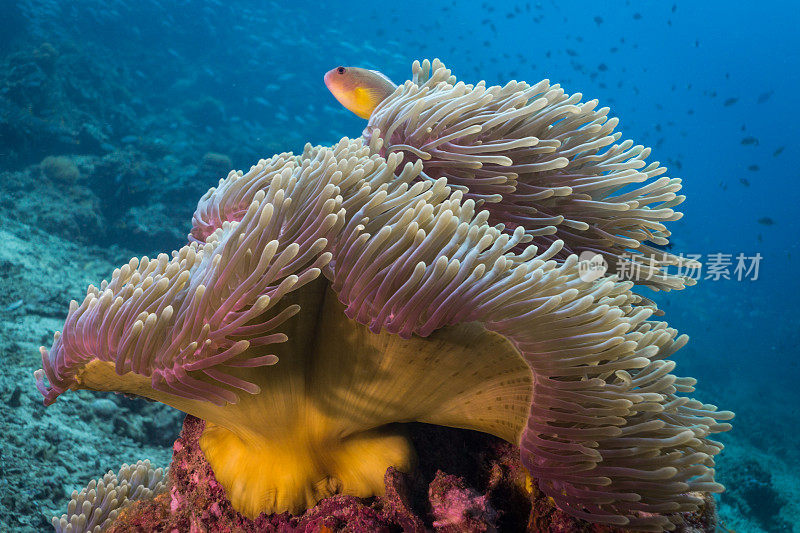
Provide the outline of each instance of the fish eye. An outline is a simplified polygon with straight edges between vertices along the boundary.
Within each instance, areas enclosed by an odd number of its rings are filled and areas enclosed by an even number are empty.
[[[343,74],[346,72],[346,68],[342,66],[340,66],[336,69],[339,74]]]

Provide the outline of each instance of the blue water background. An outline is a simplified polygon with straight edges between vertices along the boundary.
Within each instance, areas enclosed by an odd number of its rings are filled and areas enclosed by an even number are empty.
[[[413,59],[440,57],[461,81],[495,84],[514,79],[532,82],[545,78],[611,107],[625,138],[653,147],[651,158],[669,166],[669,176],[682,178],[688,200],[680,206],[686,217],[672,225],[675,252],[762,255],[758,280],[701,280],[698,286],[667,294],[642,290],[659,303],[671,325],[691,336],[691,343],[677,354],[678,374],[698,377],[700,398],[740,412],[734,431],[765,446],[788,450],[798,438],[800,394],[798,304],[800,300],[798,202],[800,59],[796,2],[554,2],[418,1],[356,3],[352,2],[98,2],[87,0],[74,2],[19,1],[13,17],[24,17],[34,37],[70,38],[89,49],[101,49],[134,77],[128,89],[137,107],[169,118],[169,109],[178,105],[175,72],[194,71],[192,91],[216,98],[224,107],[224,121],[252,131],[252,147],[233,156],[235,167],[246,169],[259,159],[281,150],[300,152],[305,142],[329,145],[343,136],[358,137],[365,123],[339,106],[321,82],[324,72],[340,64],[380,69],[398,83],[408,78]],[[199,133],[213,146],[221,129],[211,122]],[[4,31],[14,30],[14,19],[5,18]],[[207,187],[214,185],[218,176],[209,176]]]

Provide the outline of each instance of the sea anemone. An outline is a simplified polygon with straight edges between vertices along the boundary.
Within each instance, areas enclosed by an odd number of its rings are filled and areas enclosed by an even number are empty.
[[[310,150],[308,157],[262,161],[246,175],[232,174],[211,194],[213,206],[233,205],[215,195],[233,198],[244,188],[253,195],[239,221],[225,221],[200,244],[192,243],[169,257],[135,259],[113,273],[111,281],[89,289],[83,303],[72,302],[62,334],[56,334],[51,351],[42,350],[44,369],[37,372],[38,385],[48,405],[69,387],[120,391],[159,400],[208,421],[200,445],[236,508],[251,517],[263,511],[299,511],[334,493],[366,495],[382,492],[384,472],[390,465],[409,471],[415,456],[398,423],[413,420],[442,424],[460,420],[462,426],[490,431],[511,441],[518,440],[530,401],[531,373],[508,341],[474,324],[408,340],[386,332],[375,334],[348,318],[332,287],[354,292],[362,278],[341,274],[365,244],[375,251],[364,225],[386,223],[387,229],[377,234],[385,244],[388,230],[406,232],[421,225],[433,230],[434,209],[449,192],[444,183],[407,186],[420,169],[409,164],[399,178],[394,174],[398,158],[367,157],[362,143],[343,143],[337,149]],[[416,228],[409,239],[398,239],[390,251],[412,250],[421,233]],[[501,257],[506,237],[493,246],[484,261]],[[394,283],[412,281],[405,267],[392,272]],[[492,355],[465,365],[474,348]],[[317,279],[324,266],[331,281]],[[205,218],[204,201],[195,218]],[[389,294],[403,294],[387,284]],[[481,233],[500,234],[487,226]]]
[[[662,176],[667,170],[657,162],[645,163],[651,150],[628,140],[619,142],[618,118],[609,118],[609,107],[598,108],[598,100],[583,101],[580,93],[570,95],[547,79],[533,85],[512,81],[501,87],[460,83],[439,60],[413,63],[413,77],[377,106],[363,132],[373,151],[383,156],[400,152],[406,161],[422,161],[421,179],[435,180],[444,176],[451,187],[459,189],[490,213],[489,223],[504,225],[508,233],[521,226],[537,246],[546,247],[560,239],[564,244],[556,257],[560,259],[584,252],[602,255],[611,272],[658,290],[680,289],[695,282],[690,277],[666,271],[670,265],[688,269],[697,265],[657,247],[669,244],[670,233],[665,224],[683,216],[672,208],[682,202],[681,180]]]
[[[520,445],[523,463],[542,488],[566,512],[593,521],[655,531],[674,527],[670,514],[695,510],[703,501],[690,491],[717,492],[723,488],[713,480],[713,456],[723,448],[708,435],[728,429],[732,414],[680,395],[693,390],[694,379],[673,376],[674,363],[667,358],[688,340],[665,323],[649,320],[656,309],[614,276],[593,280],[581,278],[576,255],[561,257],[564,243],[555,239],[546,246],[527,245],[533,237],[522,225],[512,229],[490,222],[491,214],[444,178],[425,179],[423,159],[410,162],[398,150],[379,156],[375,141],[344,139],[332,148],[306,146],[303,155],[279,154],[243,172],[232,172],[198,202],[189,244],[171,255],[131,260],[97,288],[90,286],[82,303],[72,302],[62,333],[56,333],[51,350],[41,349],[43,368],[34,374],[47,405],[68,389],[116,390],[161,401],[207,421],[199,444],[233,505],[246,516],[285,511],[295,513],[334,493],[368,496],[382,493],[384,473],[390,465],[406,472],[414,466],[414,452],[401,423],[414,421],[484,431]]]
[[[167,484],[166,474],[162,468],[154,468],[147,459],[132,465],[123,464],[117,473],[110,471],[98,480],[93,480],[81,491],[73,491],[66,513],[60,517],[53,517],[52,524],[56,533],[79,533],[86,532],[99,533],[106,530],[113,523],[120,511],[135,501],[149,499],[166,490]]]

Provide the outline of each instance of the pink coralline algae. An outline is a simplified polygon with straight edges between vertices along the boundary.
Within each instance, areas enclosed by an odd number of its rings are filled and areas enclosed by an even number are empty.
[[[470,532],[479,533],[497,531],[496,523],[497,515],[490,502],[487,494],[480,495],[473,489],[467,487],[463,479],[456,476],[445,474],[439,471],[430,487],[429,492],[433,515],[435,519],[432,525],[442,532]]]
[[[173,459],[169,470],[170,490],[151,500],[137,502],[123,512],[108,532],[123,533],[162,531],[180,533],[240,532],[245,533],[330,533],[344,531],[352,533],[421,533],[432,531],[447,533],[475,533],[511,531],[576,533],[632,533],[629,529],[589,523],[570,516],[563,512],[528,479],[519,459],[519,449],[495,437],[477,432],[420,424],[410,424],[410,433],[416,447],[422,451],[418,467],[412,475],[389,468],[385,475],[386,494],[381,497],[366,498],[338,495],[323,500],[299,517],[288,513],[262,514],[252,520],[236,512],[203,455],[198,442],[205,425],[203,420],[187,415],[180,437],[173,446]],[[708,496],[702,509],[694,513],[685,513],[675,521],[683,523],[675,530],[684,533],[711,533],[715,531],[716,513],[712,498]]]

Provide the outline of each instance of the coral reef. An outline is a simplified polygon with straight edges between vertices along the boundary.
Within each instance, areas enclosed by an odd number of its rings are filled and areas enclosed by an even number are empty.
[[[70,158],[62,156],[48,156],[41,161],[40,166],[42,171],[47,178],[53,181],[71,184],[78,180],[80,176],[80,172],[78,168]]]
[[[722,495],[722,502],[730,503],[740,508],[743,515],[749,517],[767,531],[790,531],[790,524],[785,518],[781,516],[781,512],[788,502],[786,495],[778,491],[773,481],[773,474],[769,468],[752,458],[747,458],[743,461],[731,464],[726,474],[732,489]]]
[[[233,166],[231,160],[227,155],[213,152],[208,152],[203,155],[200,165],[199,174],[203,176],[216,176],[223,177],[227,176],[230,170]]]
[[[51,35],[51,40],[22,42],[17,50],[0,58],[0,166],[4,174],[0,182],[0,215],[41,224],[55,234],[99,246],[122,242],[140,254],[179,247],[183,241],[196,199],[231,168],[250,161],[251,154],[279,145],[274,139],[286,139],[280,128],[246,121],[218,101],[212,113],[207,109],[206,98],[193,93],[198,86],[169,89],[174,101],[184,102],[182,106],[169,107],[164,88],[132,94],[132,87],[141,87],[144,69],[161,67],[137,59],[134,64],[120,61],[119,52],[87,45],[83,36],[78,43]],[[26,33],[15,27],[14,35]],[[302,147],[299,137],[294,145]]]
[[[58,327],[63,321],[63,313],[71,295],[84,290],[88,283],[101,278],[122,260],[130,257],[131,251],[116,247],[102,247],[76,243],[37,226],[4,217],[0,223],[0,329],[0,357],[5,368],[0,381],[0,531],[19,533],[52,531],[51,517],[64,513],[73,490],[81,490],[91,480],[112,469],[116,473],[122,464],[148,457],[154,464],[167,466],[170,456],[165,449],[171,446],[180,429],[182,413],[160,403],[88,391],[76,391],[72,401],[64,402],[45,410],[41,408],[41,395],[29,386],[31,366],[30,353],[47,340],[39,333]],[[29,219],[34,219],[37,211],[31,210]]]

